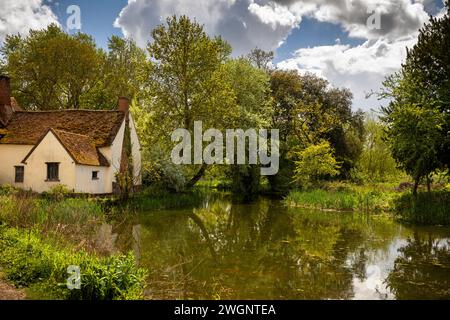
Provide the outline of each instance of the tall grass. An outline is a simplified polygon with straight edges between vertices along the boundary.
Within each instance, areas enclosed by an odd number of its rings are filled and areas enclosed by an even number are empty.
[[[33,298],[55,299],[96,300],[131,299],[139,299],[143,297],[143,291],[145,280],[145,272],[135,266],[134,258],[131,254],[124,256],[113,256],[104,258],[67,248],[62,248],[55,243],[42,239],[39,233],[32,231],[22,231],[18,229],[4,226],[0,226],[0,264],[7,278],[16,285],[29,288],[29,292]],[[81,289],[69,290],[66,285],[68,277],[67,268],[72,265],[79,267],[81,272]]]
[[[404,194],[393,202],[394,210],[396,217],[402,221],[416,224],[429,225],[450,225],[450,192],[446,191],[434,191],[429,193],[427,192],[419,193],[416,198],[410,193]]]
[[[55,236],[61,239],[77,242],[83,241],[88,244],[90,238],[94,235],[98,226],[105,222],[105,216],[100,204],[93,200],[85,199],[73,199],[69,198],[60,200],[54,200],[36,197],[32,195],[19,193],[18,194],[6,196],[0,196],[0,223],[13,227],[39,230],[43,234]]]
[[[387,210],[389,207],[389,200],[391,196],[387,193],[369,190],[342,190],[330,191],[319,189],[313,189],[315,190],[303,191],[291,191],[284,201],[287,206],[326,210],[351,211],[378,211]]]

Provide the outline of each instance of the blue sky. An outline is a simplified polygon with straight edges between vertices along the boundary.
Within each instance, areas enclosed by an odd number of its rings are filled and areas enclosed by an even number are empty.
[[[255,46],[276,52],[275,66],[285,69],[296,69],[300,72],[311,72],[327,79],[333,86],[350,88],[354,94],[354,109],[377,110],[385,102],[372,98],[366,100],[366,93],[379,90],[383,78],[399,69],[406,53],[406,47],[411,47],[417,41],[417,31],[429,18],[429,14],[442,16],[443,0],[216,0],[95,0],[0,0],[0,43],[8,33],[25,33],[31,28],[42,28],[55,21],[65,28],[68,15],[66,11],[69,5],[78,5],[81,11],[82,31],[93,36],[98,46],[106,49],[108,38],[112,35],[126,36],[135,39],[139,46],[145,47],[150,38],[150,31],[167,16],[185,14],[203,24],[210,35],[222,35],[233,47],[235,56],[246,54]],[[379,21],[379,27],[373,28],[373,23]]]

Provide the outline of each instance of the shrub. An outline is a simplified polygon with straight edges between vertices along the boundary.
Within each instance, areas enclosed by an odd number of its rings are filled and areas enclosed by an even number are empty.
[[[0,185],[0,196],[10,196],[16,194],[18,191],[19,190],[10,185],[6,184],[7,185]]]
[[[64,185],[60,184],[54,186],[47,192],[43,193],[43,196],[56,201],[60,201],[67,197],[72,191],[68,189],[68,187]]]

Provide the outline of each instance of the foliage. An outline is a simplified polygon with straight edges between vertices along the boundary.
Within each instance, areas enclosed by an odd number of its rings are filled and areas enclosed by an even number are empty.
[[[60,184],[58,184],[50,188],[50,190],[44,193],[43,192],[43,196],[54,200],[56,201],[60,201],[67,197],[71,192],[71,191],[67,186]]]
[[[389,210],[389,205],[392,198],[392,193],[385,192],[367,189],[350,189],[338,191],[329,191],[321,189],[313,189],[315,190],[301,191],[292,190],[284,201],[287,206],[326,210],[351,211],[384,211]]]
[[[244,130],[251,129],[265,129],[270,128],[271,124],[272,107],[271,102],[269,77],[266,72],[253,66],[247,59],[231,59],[226,62],[224,66],[226,75],[235,95],[239,118],[235,120],[233,126]],[[259,165],[231,165],[225,174],[232,179],[232,190],[235,195],[244,200],[248,200],[253,198],[259,193],[260,177],[260,169]]]
[[[450,64],[448,52],[450,48],[450,16],[449,12],[440,18],[430,17],[430,21],[420,30],[417,44],[412,49],[408,50],[407,58],[400,72],[387,78],[381,96],[393,99],[392,103],[384,110],[384,120],[388,126],[388,135],[394,157],[416,181],[413,192],[417,193],[417,185],[422,177],[426,177],[438,169],[448,170],[450,160],[448,151],[450,146],[449,127],[450,121],[449,114],[450,98],[449,94]]]
[[[108,42],[108,52],[102,58],[101,72],[102,76],[90,93],[85,97],[86,105],[94,107],[106,109],[115,108],[118,97],[125,97],[139,101],[144,99],[147,89],[146,81],[148,77],[149,69],[145,50],[139,48],[131,38],[123,39],[117,36],[112,36]]]
[[[358,112],[354,113],[351,109],[352,94],[348,90],[331,87],[327,81],[311,74],[302,75],[295,71],[274,70],[271,74],[271,83],[273,102],[273,126],[280,130],[280,144],[281,148],[280,171],[278,175],[269,178],[272,190],[286,191],[289,187],[286,183],[293,174],[294,167],[292,155],[312,145],[318,144],[322,141],[328,141],[334,149],[336,160],[342,165],[339,172],[342,177],[348,177],[351,169],[355,166],[357,160],[362,150],[363,134],[362,115]]]
[[[147,58],[144,50],[138,48],[134,41],[113,36],[109,39],[108,52],[98,49],[92,37],[83,33],[71,35],[65,32],[53,23],[45,29],[39,30],[31,30],[26,36],[16,35],[8,35],[0,51],[5,62],[2,71],[8,74],[12,81],[12,94],[23,108],[29,110],[93,109],[107,109],[116,108],[118,96],[122,96],[139,98],[146,92],[145,79],[148,72]]]
[[[302,186],[307,186],[318,182],[320,178],[338,176],[340,166],[333,155],[333,151],[329,143],[325,141],[316,145],[312,145],[297,153],[298,159],[295,163],[295,169],[293,178],[295,182],[299,182]]]
[[[352,178],[358,180],[369,182],[382,182],[397,177],[401,174],[401,171],[397,169],[396,163],[392,156],[389,146],[385,139],[385,126],[380,122],[374,119],[366,118],[364,125],[365,131],[365,140],[362,153],[357,162]],[[359,175],[356,178],[355,175]]]
[[[42,240],[35,232],[23,232],[15,229],[0,227],[0,248],[2,252],[0,259],[0,264],[3,268],[8,279],[20,286],[30,287],[31,291],[43,298],[79,300],[102,300],[125,299],[137,299],[142,298],[145,275],[144,271],[135,267],[133,256],[114,256],[107,258],[100,258],[89,255],[83,251],[75,253],[70,250],[57,247],[53,243]],[[65,286],[68,277],[67,268],[71,265],[79,266],[81,273],[81,289],[70,290]]]
[[[0,185],[0,196],[8,196],[16,194],[18,191],[17,189],[10,185],[6,184],[4,185]]]
[[[394,203],[394,211],[397,218],[403,221],[423,225],[450,225],[450,192],[446,191],[435,191],[431,192],[419,192],[415,198],[411,193],[407,193],[396,199]]]
[[[223,63],[232,50],[221,38],[210,38],[203,29],[201,25],[185,16],[178,17],[174,16],[167,19],[166,23],[155,28],[152,33],[153,40],[148,47],[148,52],[151,59],[148,102],[152,105],[149,122],[152,130],[157,133],[147,137],[149,145],[174,146],[170,139],[170,133],[177,129],[182,128],[192,132],[194,125],[194,121],[202,121],[204,128],[213,128],[220,129],[229,127],[229,123],[237,117],[235,98],[229,84],[224,81],[225,76]],[[189,174],[188,185],[193,186],[202,176],[205,170],[205,164],[200,167],[196,167],[193,172]],[[188,172],[193,170],[189,167]],[[161,131],[166,133],[161,135]]]
[[[64,109],[73,108],[77,109],[85,107],[82,103],[82,97],[93,88],[100,75],[100,69],[102,54],[98,50],[92,37],[81,33],[70,35],[64,32],[56,25],[52,24],[45,30],[31,30],[25,38],[20,35],[11,35],[7,36],[1,52],[6,61],[5,70],[12,79],[13,94],[23,108],[34,110]]]
[[[439,167],[438,152],[436,145],[441,141],[441,131],[444,125],[445,121],[442,115],[437,110],[433,109],[424,108],[414,105],[405,105],[394,109],[389,115],[389,121],[388,138],[392,151],[393,156],[400,164],[403,169],[414,178],[416,182],[414,192],[416,192],[418,184],[421,178],[428,176],[432,173]]]
[[[64,242],[69,241],[82,245],[86,248],[96,250],[94,236],[97,227],[101,224],[105,222],[105,215],[101,207],[96,201],[87,199],[61,199],[56,201],[52,198],[48,198],[40,199],[28,194],[19,193],[12,196],[0,196],[0,224],[4,224],[13,227],[39,230],[43,234],[49,235]]]

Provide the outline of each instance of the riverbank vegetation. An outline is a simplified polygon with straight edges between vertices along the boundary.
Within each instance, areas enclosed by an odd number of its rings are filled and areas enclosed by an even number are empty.
[[[136,299],[143,298],[145,275],[144,271],[136,267],[133,256],[120,254],[114,251],[113,244],[108,243],[108,235],[102,235],[99,231],[106,222],[112,219],[100,203],[94,199],[62,197],[60,193],[38,196],[9,187],[2,187],[0,193],[0,267],[6,278],[18,287],[27,289],[27,297],[35,299],[94,299],[98,300],[109,299]],[[80,290],[69,290],[66,285],[67,280],[70,275],[67,271],[69,265],[80,266],[82,281]]]
[[[388,212],[401,221],[419,224],[450,224],[449,168],[450,154],[450,60],[450,15],[446,14],[439,18],[434,18],[421,30],[418,43],[408,51],[408,56],[400,71],[387,79],[379,98],[389,98],[391,102],[380,113],[370,114],[352,108],[353,96],[349,89],[333,87],[329,81],[313,74],[279,69],[272,65],[273,53],[256,48],[246,56],[235,57],[229,44],[221,38],[208,35],[203,26],[185,16],[172,16],[152,31],[152,40],[144,50],[131,39],[110,38],[107,51],[97,47],[92,37],[82,33],[69,35],[55,25],[23,35],[8,35],[1,48],[0,73],[11,75],[13,96],[25,110],[90,109],[115,108],[117,95],[132,97],[131,109],[142,146],[143,191],[126,199],[95,199],[83,196],[69,197],[63,185],[42,196],[4,186],[0,190],[0,264],[9,280],[44,296],[77,299],[117,299],[142,297],[144,273],[135,266],[132,257],[118,255],[108,246],[98,245],[97,231],[110,221],[120,221],[124,215],[133,215],[136,211],[156,213],[160,210],[184,208],[199,210],[210,192],[204,192],[204,188],[226,190],[236,201],[250,202],[264,194],[284,199],[284,210],[294,207],[341,211]],[[172,131],[182,128],[193,134],[195,121],[202,121],[204,130],[212,128],[222,131],[232,128],[247,130],[279,129],[279,172],[272,176],[261,176],[261,164],[233,165],[197,163],[192,165],[177,165],[172,162],[171,153],[176,143],[171,137]],[[66,277],[67,262],[82,266],[86,280],[80,292],[69,292],[61,285]],[[194,215],[190,215],[203,232],[207,230]],[[112,231],[106,227],[105,231],[111,239]],[[209,145],[203,140],[202,151]],[[249,152],[249,142],[244,148]]]

